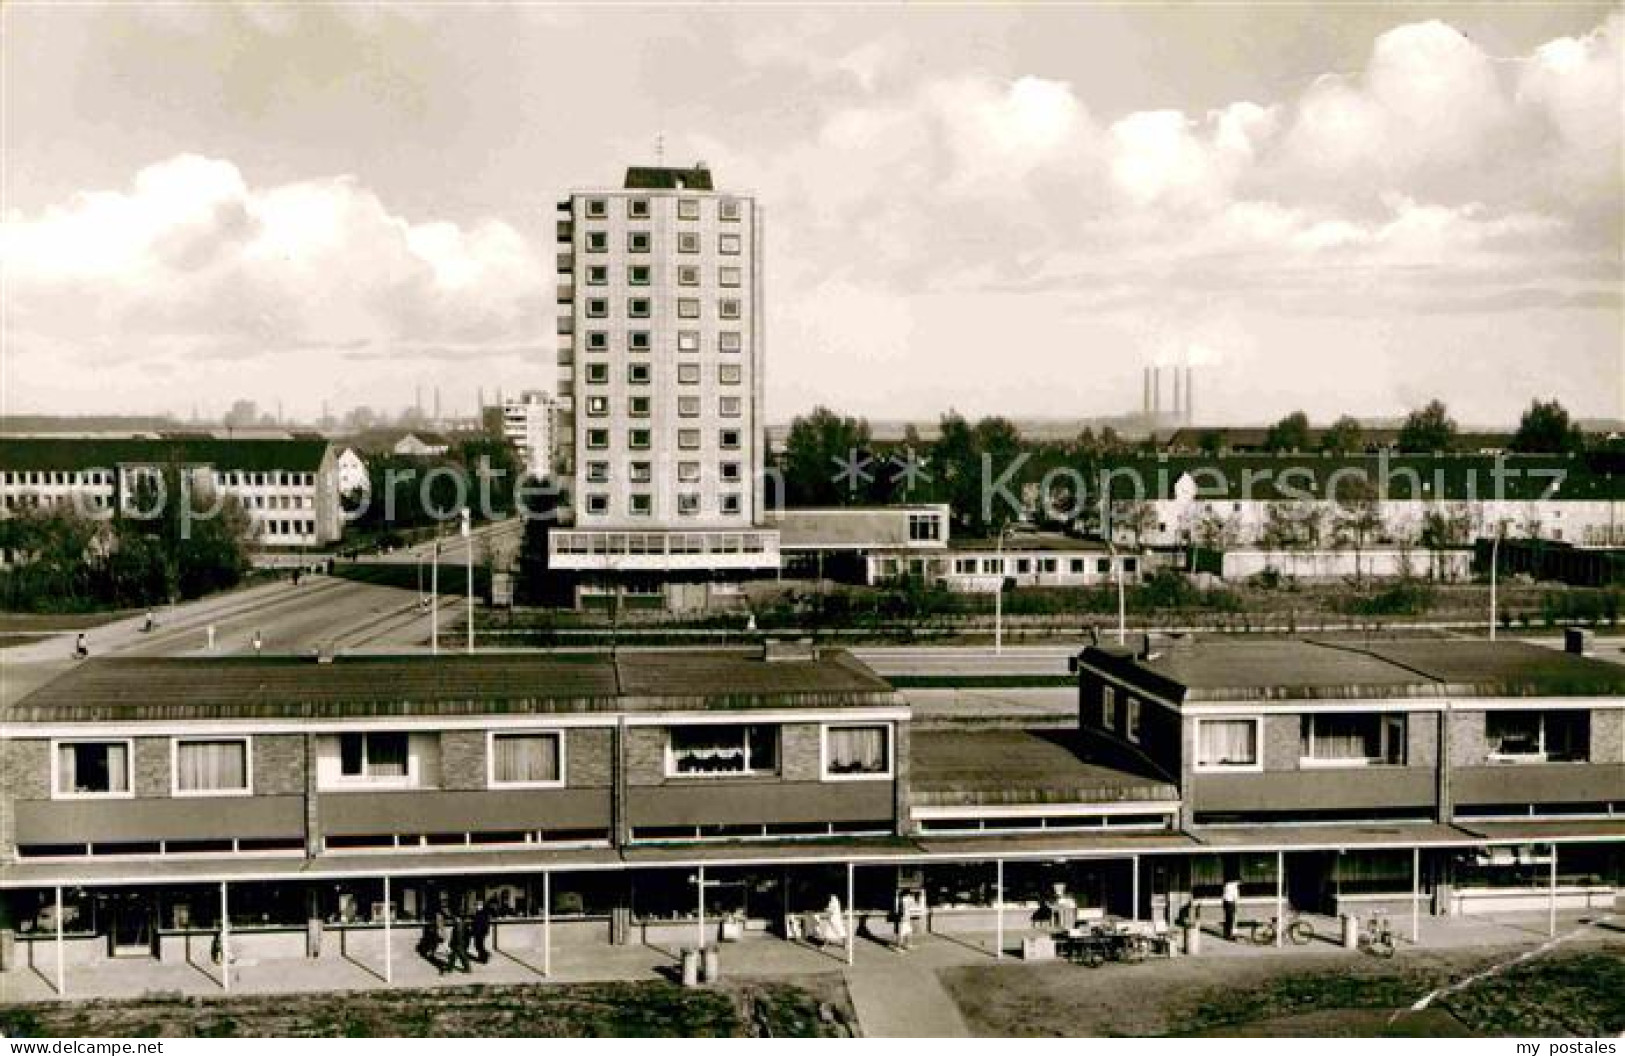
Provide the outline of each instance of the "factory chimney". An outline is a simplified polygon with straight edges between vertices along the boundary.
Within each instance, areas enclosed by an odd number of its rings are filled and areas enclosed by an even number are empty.
[[[1185,368],[1185,385],[1184,389],[1185,399],[1185,420],[1187,424],[1194,424],[1193,382],[1194,372],[1192,366],[1188,365]]]
[[[1149,421],[1153,413],[1152,401],[1152,367],[1148,366],[1143,369],[1143,416]]]

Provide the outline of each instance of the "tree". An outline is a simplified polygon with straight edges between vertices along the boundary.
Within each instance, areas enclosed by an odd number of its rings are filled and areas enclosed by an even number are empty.
[[[1333,521],[1335,534],[1334,541],[1340,547],[1349,547],[1355,551],[1355,579],[1357,584],[1363,582],[1361,558],[1364,550],[1380,536],[1384,525],[1378,493],[1374,485],[1363,475],[1338,479],[1334,501]]]
[[[1225,551],[1234,545],[1239,535],[1239,529],[1233,521],[1220,513],[1210,511],[1204,514],[1195,527],[1194,538],[1198,546],[1208,550]]]
[[[882,468],[872,461],[870,430],[866,421],[840,415],[820,405],[808,416],[794,418],[786,444],[784,462],[786,501],[789,505],[810,506],[848,505],[858,499],[866,483],[863,475],[882,472]]]
[[[1324,510],[1318,502],[1305,500],[1289,502],[1270,502],[1265,508],[1265,521],[1260,534],[1260,541],[1265,548],[1273,550],[1306,548],[1315,549],[1320,546],[1324,535]]]
[[[1449,416],[1445,405],[1435,398],[1424,407],[1409,414],[1398,436],[1399,450],[1406,452],[1427,453],[1447,451],[1451,448],[1457,431],[1457,424]]]
[[[1571,420],[1568,411],[1555,399],[1544,402],[1536,399],[1523,414],[1510,446],[1513,451],[1524,453],[1563,453],[1580,451],[1584,445],[1583,433]]]
[[[1471,535],[1471,513],[1465,503],[1435,503],[1425,511],[1417,538],[1418,543],[1432,554],[1433,573],[1440,576],[1443,571],[1443,553],[1447,550],[1465,546]]]
[[[1365,445],[1362,426],[1355,418],[1346,415],[1338,418],[1322,434],[1320,440],[1321,451],[1337,454],[1350,454],[1362,451]]]
[[[1125,500],[1112,503],[1110,508],[1111,526],[1111,537],[1115,537],[1120,531],[1128,534],[1136,551],[1143,549],[1143,538],[1155,522],[1156,512],[1151,503],[1141,500]]]
[[[1198,447],[1202,454],[1212,457],[1218,456],[1224,448],[1224,436],[1218,429],[1208,429],[1201,432],[1198,439]]]
[[[1309,450],[1310,432],[1308,417],[1301,411],[1296,411],[1284,417],[1269,428],[1264,443],[1265,450],[1278,453]]]

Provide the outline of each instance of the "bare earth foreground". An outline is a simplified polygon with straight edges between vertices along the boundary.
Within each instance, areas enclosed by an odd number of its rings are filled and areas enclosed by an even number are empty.
[[[688,990],[663,981],[523,986],[472,986],[453,989],[366,991],[313,995],[205,999],[155,996],[142,999],[30,1004],[0,1008],[0,1033],[6,1036],[79,1037],[372,1037],[395,1036],[430,1037],[825,1037],[850,1035],[855,1018],[839,973],[768,982],[737,980],[713,988]]]
[[[1518,950],[1410,951],[1390,961],[1334,955],[1284,958],[1198,958],[1090,968],[1053,963],[1000,967],[964,967],[944,970],[941,978],[975,1034],[987,1036],[1265,1036],[1292,1037],[1457,1036],[1615,1036],[1625,1029],[1625,941],[1596,948],[1555,952],[1484,979],[1439,999],[1423,1012],[1407,1011],[1420,997],[1516,955]]]

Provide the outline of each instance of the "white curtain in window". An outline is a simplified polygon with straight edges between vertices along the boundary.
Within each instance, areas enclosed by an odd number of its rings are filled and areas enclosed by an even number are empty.
[[[829,771],[834,774],[865,773],[884,773],[887,768],[887,728],[882,726],[831,728],[828,733]]]
[[[550,782],[559,780],[558,753],[558,741],[554,735],[505,735],[494,738],[495,760],[495,780],[502,783]]]
[[[62,793],[120,793],[129,791],[128,746],[122,742],[82,743],[60,745],[58,751],[58,791]]]
[[[178,788],[183,791],[207,791],[244,790],[247,786],[246,761],[246,746],[243,741],[213,741],[183,742],[177,746],[177,766]]]
[[[1380,757],[1379,742],[1379,720],[1378,716],[1340,715],[1313,715],[1314,745],[1313,754],[1315,758],[1333,760],[1360,760]]]
[[[1257,762],[1256,743],[1256,724],[1250,720],[1209,720],[1202,722],[1198,757],[1200,762],[1206,765],[1251,765]]]

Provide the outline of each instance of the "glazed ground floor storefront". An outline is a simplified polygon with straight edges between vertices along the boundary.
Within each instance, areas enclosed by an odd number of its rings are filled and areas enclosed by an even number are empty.
[[[1414,939],[1422,917],[1547,910],[1592,910],[1612,909],[1625,884],[1625,841],[1615,840],[1396,846],[1295,847],[1129,846],[1106,851],[1018,843],[980,850],[895,846],[842,857],[834,848],[789,849],[753,860],[718,855],[685,860],[675,847],[652,862],[605,861],[525,867],[483,854],[478,862],[390,860],[370,874],[350,860],[345,874],[257,876],[239,861],[227,876],[73,879],[5,890],[0,921],[0,970],[36,972],[64,993],[69,966],[91,964],[189,963],[204,968],[256,960],[371,956],[388,966],[415,955],[425,920],[438,909],[466,915],[482,901],[494,919],[491,946],[522,951],[545,977],[554,950],[638,944],[669,950],[769,936],[802,941],[817,937],[839,956],[863,938],[892,941],[900,895],[909,894],[924,935],[987,935],[996,954],[1020,947],[1022,937],[1119,917],[1169,926],[1220,919],[1222,890],[1230,880],[1240,884],[1244,920],[1296,913],[1333,916],[1389,912],[1398,931]]]

